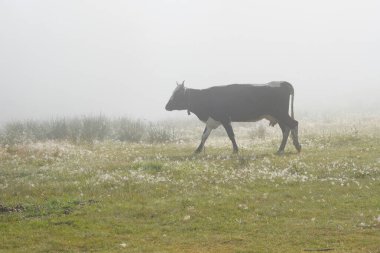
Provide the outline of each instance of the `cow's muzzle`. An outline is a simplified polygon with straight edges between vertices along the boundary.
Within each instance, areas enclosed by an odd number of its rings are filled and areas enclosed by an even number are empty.
[[[168,103],[165,107],[166,110],[168,111],[172,111],[173,110],[170,104]]]

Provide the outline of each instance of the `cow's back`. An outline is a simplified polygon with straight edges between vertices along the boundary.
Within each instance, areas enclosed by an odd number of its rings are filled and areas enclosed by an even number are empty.
[[[234,84],[223,86],[216,86],[203,90],[207,95],[210,108],[212,112],[218,117],[228,117],[233,121],[253,121],[264,115],[277,113],[280,112],[287,112],[289,107],[289,95],[293,93],[292,86],[286,82],[272,82],[263,85],[245,84]]]

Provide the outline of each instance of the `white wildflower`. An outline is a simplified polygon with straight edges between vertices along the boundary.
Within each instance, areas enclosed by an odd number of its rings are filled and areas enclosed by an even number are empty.
[[[248,206],[245,204],[239,204],[238,207],[239,209],[246,210],[248,209]]]

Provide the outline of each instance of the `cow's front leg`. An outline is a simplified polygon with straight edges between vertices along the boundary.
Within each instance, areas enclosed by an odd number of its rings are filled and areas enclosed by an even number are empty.
[[[208,128],[207,125],[206,126],[202,135],[201,142],[197,149],[196,149],[194,153],[199,153],[203,150],[204,146],[205,143],[207,139],[210,134],[212,129]]]
[[[221,123],[220,122],[213,119],[214,118],[209,117],[207,121],[206,122],[206,126],[204,132],[203,131],[201,142],[197,149],[196,148],[195,153],[199,153],[203,150],[204,146],[204,145],[212,130],[215,129],[220,126]]]
[[[238,153],[238,147],[236,143],[234,134],[233,129],[231,123],[232,122],[225,122],[224,124],[223,122],[223,127],[224,127],[232,143],[233,147],[233,151],[234,153]]]

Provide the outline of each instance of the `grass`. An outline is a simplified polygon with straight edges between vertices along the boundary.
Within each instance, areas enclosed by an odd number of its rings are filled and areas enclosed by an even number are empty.
[[[178,143],[129,143],[109,140],[100,142],[75,144],[65,141],[47,141],[0,147],[0,252],[239,252],[298,252],[329,249],[333,252],[380,252],[380,139],[378,127],[367,132],[358,127],[354,133],[347,131],[312,131],[312,127],[306,125],[301,137],[303,151],[299,156],[289,144],[285,155],[280,157],[273,154],[279,143],[278,136],[268,131],[263,139],[253,140],[237,131],[238,141],[241,145],[240,155],[232,155],[229,140],[224,136],[211,136],[205,152],[197,156],[191,155],[198,141],[182,141]]]

